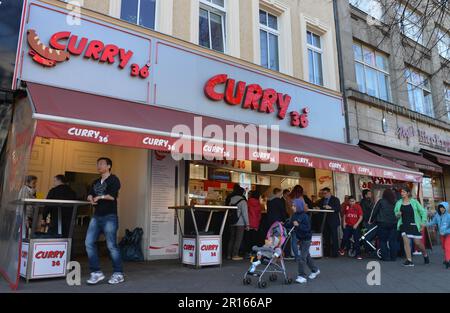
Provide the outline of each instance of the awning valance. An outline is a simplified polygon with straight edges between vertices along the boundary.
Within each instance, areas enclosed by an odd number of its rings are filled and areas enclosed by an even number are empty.
[[[27,88],[35,110],[34,117],[37,121],[37,136],[99,143],[159,150],[173,151],[175,143],[181,138],[171,131],[176,126],[183,125],[192,130],[198,127],[195,114],[95,95],[32,83],[28,83]],[[228,141],[223,142],[226,147],[245,147],[247,155],[252,155],[252,160],[332,170],[332,171],[368,175],[417,182],[421,181],[422,174],[401,166],[390,160],[380,157],[357,146],[287,133],[279,132],[279,144],[274,147],[270,144],[256,144],[258,149],[271,152],[267,154],[255,152],[255,145],[251,139]],[[184,136],[182,140],[189,140],[194,145],[202,144],[202,153],[213,155],[218,152],[207,147],[211,140],[195,133],[188,136]],[[203,126],[216,125],[224,131],[232,122],[220,119],[201,116]]]

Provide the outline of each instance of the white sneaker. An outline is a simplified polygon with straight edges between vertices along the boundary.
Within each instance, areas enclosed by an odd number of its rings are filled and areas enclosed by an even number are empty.
[[[316,278],[320,273],[320,270],[318,270],[315,272],[309,273],[311,274],[307,277],[311,280],[312,280]]]
[[[94,285],[105,279],[105,277],[103,273],[101,272],[93,272],[90,274],[90,278],[87,280],[87,284]]]
[[[296,280],[296,282],[300,284],[304,284],[307,283],[307,279],[301,276],[298,276]]]
[[[110,284],[118,284],[124,282],[124,277],[122,273],[113,273],[111,277],[108,282]]]

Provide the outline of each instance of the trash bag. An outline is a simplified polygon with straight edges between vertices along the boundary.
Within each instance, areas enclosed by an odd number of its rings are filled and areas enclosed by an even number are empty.
[[[119,243],[119,247],[122,259],[125,261],[144,261],[144,257],[142,251],[141,244],[143,233],[143,228],[136,228],[132,231],[125,229],[125,235]]]

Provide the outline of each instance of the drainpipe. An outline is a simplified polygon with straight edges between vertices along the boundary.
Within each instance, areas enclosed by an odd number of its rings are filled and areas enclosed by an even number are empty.
[[[347,143],[350,143],[350,131],[349,126],[348,107],[348,103],[346,93],[343,64],[344,64],[342,56],[342,48],[340,28],[339,18],[338,5],[337,0],[333,0],[333,12],[335,24],[336,41],[337,49],[338,62],[339,82],[341,92],[343,96],[344,112],[345,117],[346,139]],[[350,182],[350,189],[352,194],[355,194],[355,178],[353,174],[350,174],[349,178]]]

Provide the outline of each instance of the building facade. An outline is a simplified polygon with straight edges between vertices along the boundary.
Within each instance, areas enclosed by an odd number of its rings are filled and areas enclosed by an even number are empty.
[[[342,78],[344,86],[343,91],[348,113],[350,141],[361,145],[373,152],[395,160],[403,165],[418,169],[424,173],[423,194],[425,202],[432,208],[437,201],[443,201],[450,193],[450,177],[448,157],[450,136],[449,103],[450,73],[449,69],[450,49],[450,19],[448,3],[436,1],[409,1],[407,6],[400,1],[363,0],[338,1],[337,11],[342,55]],[[360,177],[354,184],[363,185],[365,179]]]

